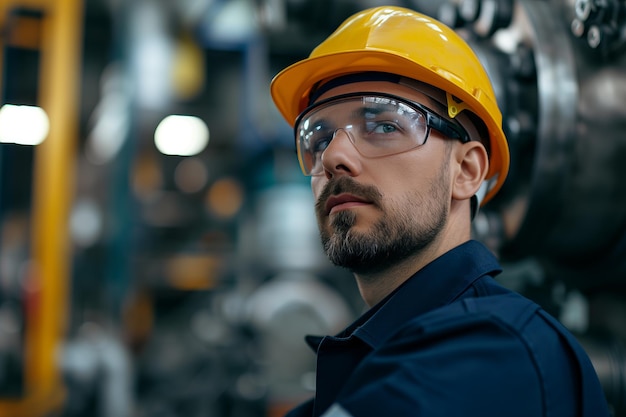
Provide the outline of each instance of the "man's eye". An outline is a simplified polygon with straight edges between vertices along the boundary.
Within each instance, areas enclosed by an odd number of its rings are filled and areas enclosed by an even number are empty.
[[[396,132],[398,128],[396,124],[388,122],[366,122],[366,132],[373,134],[388,134]]]
[[[394,125],[389,123],[384,123],[378,125],[375,130],[376,133],[383,133],[387,134],[395,132],[398,128]]]
[[[311,144],[310,148],[311,152],[316,153],[323,152],[329,145],[332,139],[332,135],[322,135],[315,137]]]

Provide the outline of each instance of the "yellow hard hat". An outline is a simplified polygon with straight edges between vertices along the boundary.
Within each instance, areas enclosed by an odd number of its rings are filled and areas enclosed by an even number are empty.
[[[373,71],[397,74],[433,85],[448,93],[448,111],[451,118],[467,108],[483,120],[487,127],[490,138],[490,164],[486,179],[491,180],[482,204],[492,198],[504,183],[509,167],[509,150],[502,128],[502,118],[489,77],[472,49],[457,33],[437,20],[412,10],[399,7],[383,6],[368,9],[349,17],[339,28],[311,52],[309,57],[286,68],[275,76],[270,87],[272,97],[278,109],[292,127],[300,112],[306,108],[312,88],[321,81],[352,73]]]

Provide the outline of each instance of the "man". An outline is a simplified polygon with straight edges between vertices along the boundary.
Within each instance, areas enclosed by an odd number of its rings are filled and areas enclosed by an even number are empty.
[[[303,172],[311,177],[320,232],[325,251],[333,262],[352,271],[369,311],[339,335],[320,338],[308,337],[307,341],[317,353],[317,385],[315,398],[291,411],[288,416],[360,417],[415,416],[467,417],[564,416],[604,417],[609,415],[605,398],[591,363],[572,335],[537,305],[497,284],[494,278],[501,270],[496,260],[484,246],[470,238],[471,220],[479,206],[490,200],[503,184],[509,165],[508,146],[501,128],[501,116],[488,76],[467,44],[452,30],[424,15],[399,7],[377,7],[352,16],[306,58],[280,72],[272,82],[271,93],[277,107],[295,130],[297,153]]]

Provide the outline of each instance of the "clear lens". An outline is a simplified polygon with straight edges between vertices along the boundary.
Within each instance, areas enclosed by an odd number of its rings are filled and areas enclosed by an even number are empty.
[[[304,173],[308,175],[315,175],[323,172],[321,156],[339,130],[345,131],[358,152],[367,157],[380,157],[407,151],[423,144],[427,136],[427,118],[425,112],[414,105],[395,97],[372,95],[347,95],[325,102],[321,102],[303,113],[296,125],[296,142],[299,159]]]

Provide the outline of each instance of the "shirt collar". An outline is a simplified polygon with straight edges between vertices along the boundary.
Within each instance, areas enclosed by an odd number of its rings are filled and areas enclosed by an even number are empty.
[[[349,338],[353,336],[362,340],[373,348],[377,347],[402,325],[412,318],[452,302],[457,298],[478,279],[485,275],[495,276],[501,272],[501,268],[493,254],[482,244],[474,240],[470,240],[444,254],[427,265],[407,280],[391,294],[370,309],[335,338]],[[307,340],[314,349],[320,339],[311,338]]]

